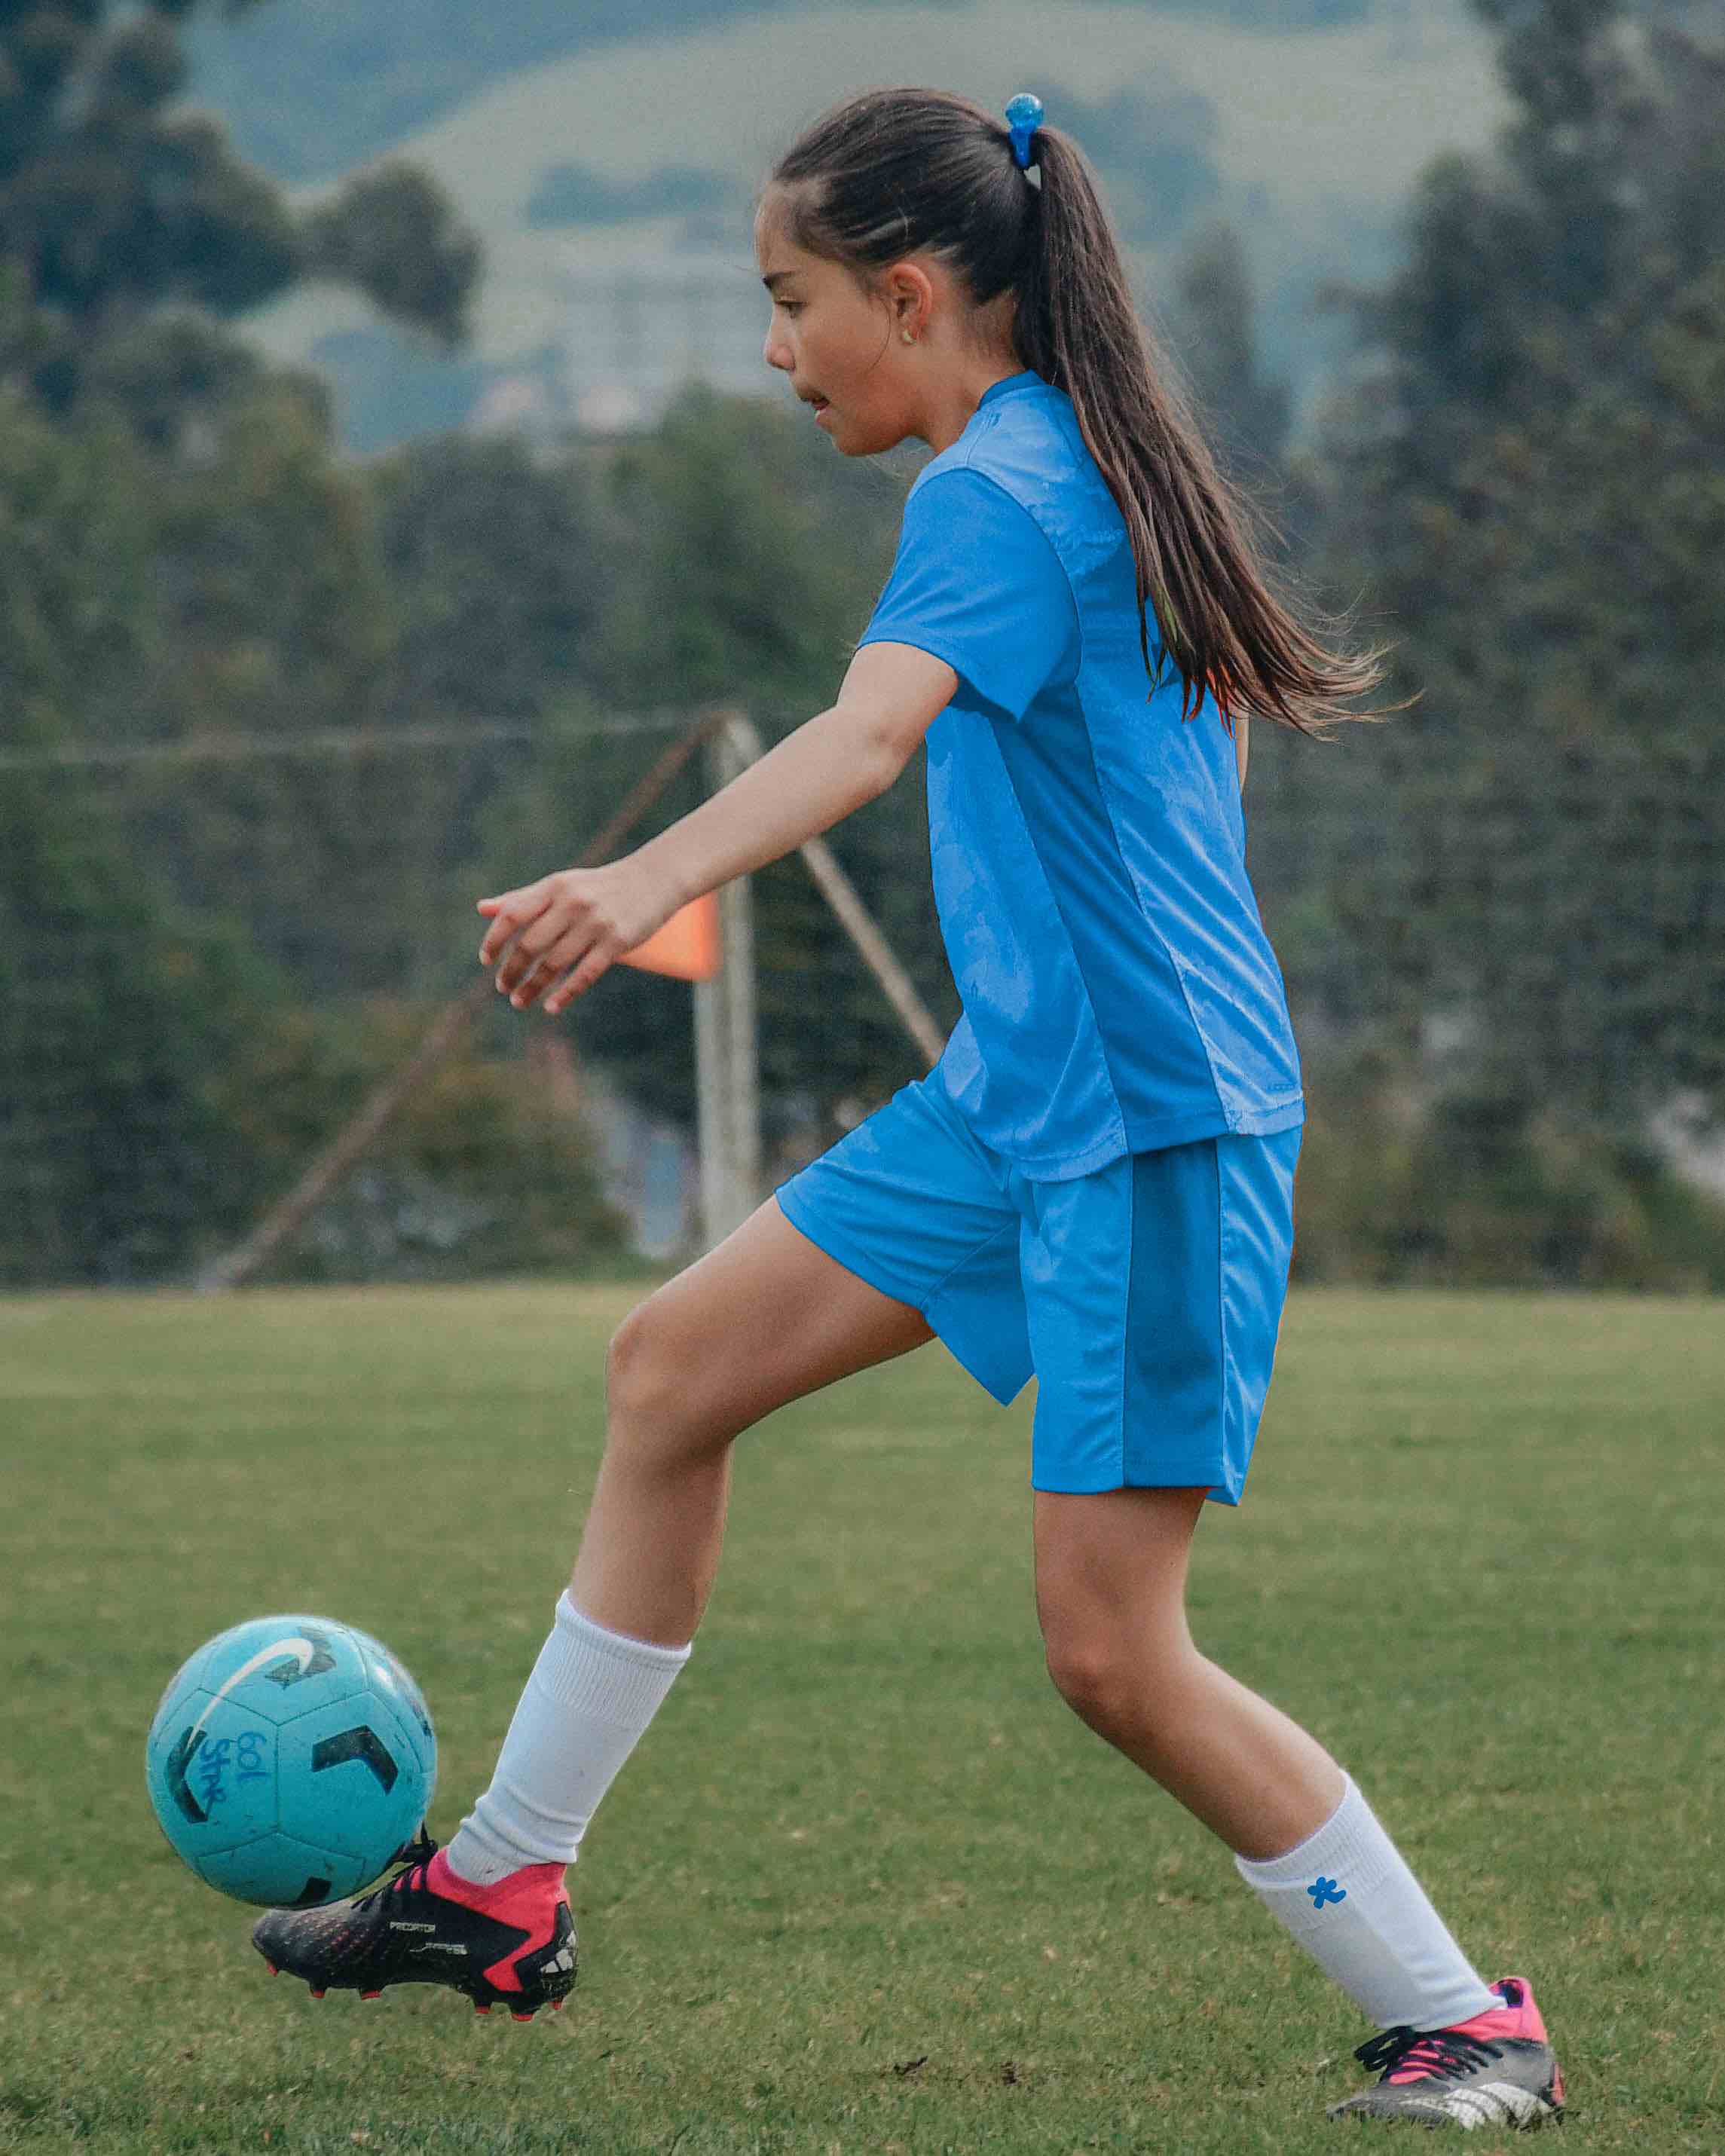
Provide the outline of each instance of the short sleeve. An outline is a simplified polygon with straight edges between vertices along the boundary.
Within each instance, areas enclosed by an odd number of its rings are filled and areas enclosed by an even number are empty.
[[[1034,516],[997,481],[968,466],[954,465],[916,485],[906,501],[896,556],[890,578],[857,648],[882,640],[910,644],[942,660],[984,700],[1019,720],[1047,684],[1070,680],[1077,672],[1081,645],[1077,610],[1064,564]]]

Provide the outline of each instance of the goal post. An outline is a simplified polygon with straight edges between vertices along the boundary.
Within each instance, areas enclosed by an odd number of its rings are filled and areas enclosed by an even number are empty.
[[[752,880],[743,874],[718,889],[720,965],[713,976],[693,983],[702,1248],[708,1251],[740,1224],[759,1204],[762,1158]],[[716,793],[737,777],[760,752],[747,745],[738,715],[733,713],[727,724],[714,732],[706,745],[710,790]]]

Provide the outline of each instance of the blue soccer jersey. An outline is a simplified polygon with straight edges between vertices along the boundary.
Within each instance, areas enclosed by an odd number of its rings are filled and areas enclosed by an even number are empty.
[[[1069,396],[1027,369],[989,387],[961,437],[922,467],[908,494],[893,571],[858,646],[888,640],[922,648],[954,668],[959,686],[925,736],[932,867],[939,927],[963,1009],[935,1072],[975,1136],[1036,1179],[1068,1180],[1119,1157],[1225,1132],[1266,1136],[1304,1121],[1303,1084],[1281,978],[1248,876],[1236,747],[1208,694],[1194,719],[1182,721],[1180,680],[1170,660],[1153,696],[1142,654],[1133,559],[1124,520],[1081,436]]]

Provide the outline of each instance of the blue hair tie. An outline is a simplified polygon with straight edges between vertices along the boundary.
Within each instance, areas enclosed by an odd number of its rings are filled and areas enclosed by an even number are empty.
[[[1015,161],[1021,169],[1026,168],[1033,161],[1030,155],[1030,138],[1043,121],[1045,110],[1041,100],[1032,93],[1019,93],[1014,95],[1004,108],[1004,116],[1009,128]]]

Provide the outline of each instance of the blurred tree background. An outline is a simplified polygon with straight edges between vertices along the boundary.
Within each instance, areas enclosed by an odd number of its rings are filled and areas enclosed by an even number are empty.
[[[1420,1104],[1399,1167],[1358,1227],[1399,1236],[1411,1276],[1680,1279],[1695,1270],[1707,1214],[1667,1183],[1645,1121],[1676,1093],[1716,1125],[1725,1106],[1725,48],[1611,0],[1481,0],[1518,112],[1496,161],[1440,160],[1413,204],[1406,264],[1384,290],[1337,296],[1356,316],[1360,365],[1333,405],[1317,460],[1326,574],[1332,588],[1363,592],[1399,645],[1395,689],[1422,701],[1334,756],[1278,757],[1282,788],[1262,816],[1281,854],[1264,881],[1291,901],[1284,962],[1353,1034],[1348,1080],[1320,1096],[1330,1112],[1382,1114],[1398,1090]],[[1321,880],[1293,850],[1314,829],[1331,860]],[[1338,1240],[1348,1199],[1308,1191]]]
[[[0,16],[0,1281],[176,1281],[242,1233],[473,973],[477,898],[575,859],[675,732],[602,729],[735,699],[772,742],[829,703],[890,565],[915,455],[845,460],[784,401],[687,388],[650,433],[624,439],[434,434],[364,462],[341,454],[319,377],[269,363],[235,326],[245,309],[307,277],[343,279],[435,348],[460,349],[480,262],[454,207],[413,167],[385,160],[297,217],[211,121],[175,105],[199,9],[62,1]],[[1719,729],[1725,460],[1725,54],[1673,10],[1594,0],[1483,0],[1517,116],[1496,154],[1435,163],[1409,208],[1401,267],[1382,285],[1329,295],[1351,340],[1315,444],[1291,450],[1287,392],[1261,365],[1246,256],[1226,223],[1196,234],[1168,300],[1169,346],[1227,459],[1274,519],[1284,583],[1393,644],[1400,716],[1320,745],[1259,722],[1247,794],[1253,876],[1288,985],[1311,1099],[1295,1267],[1302,1279],[1725,1286],[1725,1208],[1673,1175],[1647,1127],[1673,1101],[1725,1122],[1725,753]],[[331,1204],[273,1262],[276,1278],[428,1277],[627,1265],[627,1223],[604,1199],[595,1134],[531,1017],[492,1010]],[[754,876],[765,1134],[806,1156],[925,1066],[795,855]],[[614,966],[556,1029],[645,1111],[694,1129],[695,1079],[689,985]],[[920,763],[829,839],[940,1023],[959,1014],[932,910]],[[627,845],[694,808],[704,788],[696,758]]]

